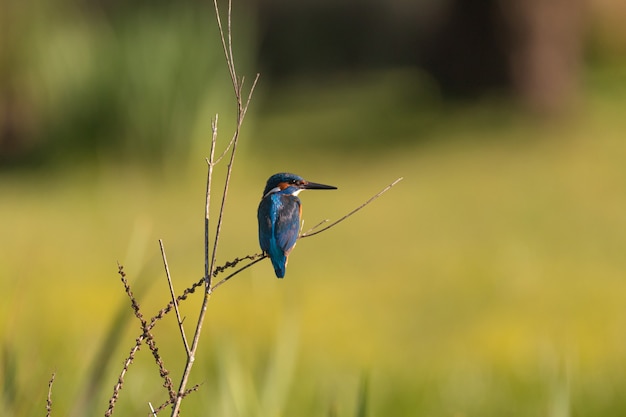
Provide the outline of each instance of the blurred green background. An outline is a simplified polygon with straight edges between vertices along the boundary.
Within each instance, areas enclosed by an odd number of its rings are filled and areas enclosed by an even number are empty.
[[[626,322],[626,29],[626,7],[618,0],[477,1],[297,2],[265,0],[236,2],[233,22],[236,64],[248,87],[256,72],[262,73],[242,134],[225,215],[219,263],[258,251],[255,210],[266,178],[277,171],[293,171],[311,180],[339,186],[338,192],[303,192],[305,226],[342,216],[399,176],[405,177],[399,185],[345,223],[297,245],[284,280],[276,280],[268,261],[245,271],[213,294],[192,382],[203,385],[183,402],[183,415],[258,416],[391,416],[592,416],[625,414]],[[123,362],[140,331],[117,275],[117,261],[123,264],[145,315],[150,316],[170,300],[156,240],[164,239],[175,287],[180,291],[203,276],[203,204],[211,118],[218,112],[221,150],[233,131],[234,100],[210,2],[35,0],[6,2],[0,15],[0,326],[2,346],[0,407],[7,416],[42,416],[50,374],[56,372],[53,415],[102,416]],[[144,346],[130,370],[115,415],[143,415],[166,399],[154,360]],[[184,363],[184,350],[172,316],[154,330],[161,353],[176,382]],[[197,294],[182,306],[189,335],[201,301]]]

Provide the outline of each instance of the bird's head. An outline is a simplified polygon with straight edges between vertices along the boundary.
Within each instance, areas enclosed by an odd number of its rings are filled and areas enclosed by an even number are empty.
[[[296,195],[301,191],[307,189],[324,189],[328,190],[333,189],[337,189],[337,187],[333,186],[310,182],[295,174],[289,173],[278,173],[273,175],[268,179],[263,194],[263,198],[273,193],[283,191],[289,194]]]

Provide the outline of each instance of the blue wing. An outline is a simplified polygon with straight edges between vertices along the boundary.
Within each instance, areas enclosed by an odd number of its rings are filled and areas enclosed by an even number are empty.
[[[301,208],[300,201],[297,197],[288,194],[274,193],[264,198],[260,203],[258,211],[259,233],[259,241],[262,250],[269,255],[278,278],[284,277],[287,257],[295,245],[299,233]]]
[[[295,245],[298,237],[300,226],[301,205],[300,201],[297,197],[290,195],[282,195],[280,194],[276,196],[281,200],[281,206],[279,210],[276,222],[275,233],[276,239],[279,247],[288,255]]]

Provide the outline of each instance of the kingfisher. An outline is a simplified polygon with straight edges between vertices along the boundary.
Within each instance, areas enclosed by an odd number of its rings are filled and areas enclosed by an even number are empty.
[[[278,173],[271,176],[267,181],[258,210],[259,240],[262,251],[269,256],[275,271],[277,278],[284,278],[288,257],[295,245],[300,231],[300,220],[302,211],[301,202],[297,194],[306,189],[330,190],[338,187],[306,181],[298,175],[290,173]]]

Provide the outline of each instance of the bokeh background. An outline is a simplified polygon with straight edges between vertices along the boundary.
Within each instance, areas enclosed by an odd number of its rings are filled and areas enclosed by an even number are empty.
[[[183,415],[258,416],[589,416],[626,414],[626,191],[626,7],[621,0],[357,0],[331,1],[243,0],[234,2],[233,33],[237,68],[249,85],[257,71],[262,74],[243,130],[226,209],[219,263],[257,251],[256,207],[267,176],[279,171],[293,171],[311,180],[339,186],[338,192],[303,192],[305,226],[343,215],[399,176],[404,181],[345,223],[297,245],[284,280],[276,280],[268,261],[246,271],[216,291],[210,303],[201,349],[191,380],[202,387],[184,402]],[[221,150],[233,131],[235,104],[210,1],[4,0],[0,20],[0,330],[2,345],[0,408],[6,416],[39,416],[44,413],[48,379],[56,371],[53,415],[102,416],[122,364],[140,331],[118,277],[116,261],[123,264],[145,314],[152,315],[170,299],[156,240],[164,239],[175,287],[180,291],[203,276],[203,204],[211,118],[218,112]],[[166,399],[154,361],[145,346],[128,373],[116,415],[143,415]],[[155,330],[161,353],[176,382],[184,361],[184,350],[172,316]],[[182,306],[189,334],[201,300],[197,294]]]

